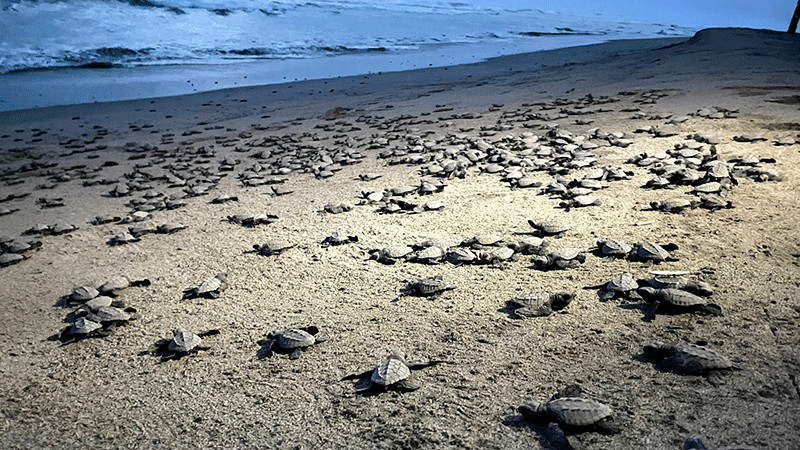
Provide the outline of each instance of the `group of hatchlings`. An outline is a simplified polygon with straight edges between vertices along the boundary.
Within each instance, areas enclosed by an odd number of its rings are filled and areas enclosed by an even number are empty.
[[[720,315],[722,309],[702,298],[712,295],[711,285],[688,278],[681,272],[658,272],[649,280],[637,280],[628,272],[616,276],[605,285],[596,286],[601,301],[623,298],[638,298],[651,301],[653,312],[680,313],[685,312]],[[98,288],[79,286],[66,298],[68,304],[81,303],[71,315],[72,324],[58,336],[64,344],[85,338],[107,336],[115,327],[134,319],[135,308],[127,308],[116,298],[120,291],[130,286],[148,286],[150,281],[118,276]],[[544,403],[525,402],[518,409],[525,419],[567,432],[592,430],[604,433],[615,433],[620,430],[613,420],[611,407],[584,396],[579,386],[569,386]],[[680,341],[673,344],[654,342],[644,346],[642,358],[656,364],[659,369],[676,373],[705,375],[713,385],[723,382],[719,372],[738,368],[727,358],[706,346]],[[386,390],[411,391],[422,386],[413,380],[412,372],[444,361],[408,363],[403,352],[394,352],[377,365],[363,372],[346,376],[342,380],[356,380],[355,392],[364,394]],[[542,237],[562,235],[571,228],[561,223],[528,221],[536,233],[532,240],[512,245],[523,253],[533,254],[533,265],[540,270],[573,268],[584,262],[587,252],[581,249],[565,249],[546,253],[547,244]],[[503,244],[499,238],[483,236],[465,240],[453,250],[444,250],[445,246],[433,240],[415,245],[416,254],[412,257],[413,248],[397,246],[373,251],[370,257],[384,263],[392,263],[402,260],[429,262],[425,256],[426,249],[437,248],[442,251],[434,260],[447,260],[455,264],[464,263],[455,257],[447,257],[448,252],[491,252],[499,248],[515,249]],[[667,248],[674,250],[671,246],[644,242],[633,245],[611,239],[598,242],[592,253],[605,259],[622,258],[643,262],[647,265],[673,259]],[[510,299],[508,303],[515,316],[522,318],[547,316],[568,306],[576,295],[569,292],[534,292]],[[272,331],[267,336],[267,351],[288,354],[290,359],[297,359],[307,348],[326,341],[326,336],[315,326]],[[211,348],[203,345],[203,338],[219,334],[218,329],[195,333],[184,329],[174,329],[172,338],[159,340],[150,352],[164,360],[177,359]],[[436,276],[409,282],[401,294],[434,298],[455,287]],[[221,272],[184,291],[184,299],[218,298],[227,285],[227,273]],[[253,246],[255,253],[266,256],[278,255],[294,247],[288,241],[277,239]],[[323,247],[359,241],[356,236],[335,233],[322,242]],[[485,256],[477,260],[497,262]]]

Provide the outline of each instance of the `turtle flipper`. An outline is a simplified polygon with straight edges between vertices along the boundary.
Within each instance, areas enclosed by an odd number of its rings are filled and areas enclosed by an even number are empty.
[[[543,429],[541,434],[543,439],[546,440],[549,445],[548,447],[556,450],[574,450],[574,447],[570,443],[565,433],[556,422],[551,422]]]
[[[718,370],[711,370],[705,375],[710,384],[716,387],[720,386],[726,382],[724,375]]]
[[[371,391],[375,389],[376,385],[368,378],[362,378],[354,385],[354,391],[357,393],[366,393]]]
[[[404,391],[414,391],[422,387],[420,383],[413,381],[409,379],[405,379],[396,383],[397,389]]]
[[[303,352],[303,349],[301,348],[297,348],[289,355],[289,359],[292,360],[294,360],[299,358]]]

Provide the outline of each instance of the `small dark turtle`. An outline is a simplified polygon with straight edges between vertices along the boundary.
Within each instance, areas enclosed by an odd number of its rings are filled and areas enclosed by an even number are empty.
[[[269,345],[270,351],[282,350],[289,353],[289,359],[297,359],[308,347],[325,341],[327,338],[319,333],[318,327],[313,326],[302,329],[272,330],[267,337],[271,341]]]
[[[156,232],[160,234],[172,234],[182,230],[186,229],[186,226],[180,223],[176,222],[167,223],[157,226]]]
[[[574,197],[560,202],[559,206],[568,210],[572,208],[586,207],[591,206],[597,206],[602,205],[602,201],[598,198],[594,196],[590,195],[578,195]]]
[[[399,260],[403,260],[410,255],[414,251],[411,247],[403,245],[397,245],[395,246],[390,246],[380,249],[370,251],[370,259],[374,259],[384,264],[393,264]]]
[[[73,288],[72,292],[69,297],[70,301],[78,303],[83,303],[99,296],[100,292],[96,289],[90,286],[84,286],[78,286]]]
[[[16,239],[3,243],[0,247],[2,247],[5,252],[12,253],[24,253],[39,248],[43,245],[41,241],[26,241],[18,239]]]
[[[253,245],[253,247],[259,255],[268,256],[279,255],[294,247],[290,242],[284,239],[277,238],[268,240],[262,244],[257,244]]]
[[[477,257],[474,252],[468,248],[462,248],[458,247],[449,251],[446,257],[447,261],[455,265],[466,264],[470,264],[476,261]]]
[[[700,296],[711,296],[713,293],[713,287],[708,283],[690,278],[680,275],[666,274],[662,273],[651,278],[645,281],[651,286],[657,289],[680,289],[694,294]]]
[[[700,202],[699,207],[713,211],[723,209],[728,209],[733,208],[733,202],[725,199],[718,195],[712,194],[700,196]]]
[[[623,257],[627,257],[633,249],[633,246],[623,241],[611,239],[597,241],[597,248],[596,253],[600,256],[610,258]]]
[[[528,255],[541,255],[546,253],[546,250],[549,246],[549,242],[547,242],[542,238],[534,236],[525,236],[515,243],[509,244],[509,247],[519,254]]]
[[[124,232],[119,234],[118,234],[113,237],[108,241],[108,245],[113,246],[117,246],[140,241],[140,239],[134,236],[128,232]]]
[[[676,250],[678,247],[673,244],[669,244],[662,246],[658,244],[649,242],[640,242],[635,244],[633,249],[630,254],[631,259],[645,262],[647,264],[659,263],[665,261],[676,261],[677,259],[671,256],[670,251]]]
[[[200,346],[203,342],[202,338],[220,334],[219,330],[211,330],[201,333],[196,334],[185,329],[180,328],[172,331],[173,336],[172,339],[160,339],[155,345],[151,353],[161,357],[162,361],[171,360],[169,359],[177,360],[191,354],[194,354],[200,351],[206,351],[211,349],[207,346]]]
[[[422,385],[409,379],[412,370],[418,370],[432,366],[442,361],[430,361],[425,363],[409,364],[406,362],[405,355],[401,352],[394,352],[385,359],[377,366],[364,372],[345,376],[342,381],[346,380],[359,379],[355,386],[355,392],[366,394],[372,392],[379,392],[391,389],[402,391],[411,391],[419,389]]]
[[[567,292],[560,292],[556,293],[546,292],[534,292],[508,300],[508,304],[512,308],[515,315],[521,318],[528,317],[543,317],[565,308],[574,299],[575,294]]]
[[[220,204],[233,201],[237,201],[239,200],[237,196],[231,196],[227,194],[223,193],[217,197],[212,200],[211,201],[212,204]]]
[[[565,232],[570,230],[572,226],[562,222],[556,221],[540,221],[528,220],[529,225],[537,231],[540,236],[550,236],[561,237]]]
[[[720,371],[737,369],[728,358],[709,348],[684,341],[669,345],[657,341],[644,346],[644,357],[649,360],[659,365],[662,370],[683,374],[705,375],[709,381],[716,386],[724,382]]]
[[[437,297],[446,291],[455,289],[455,287],[446,283],[441,276],[436,276],[434,277],[424,278],[408,283],[402,291],[402,295],[409,295],[434,298]]]
[[[98,215],[91,223],[94,225],[101,225],[110,223],[114,222],[118,222],[123,219],[119,216],[115,216],[110,214],[103,215]]]
[[[569,269],[577,267],[585,262],[586,257],[582,250],[577,248],[566,248],[553,252],[543,256],[533,256],[532,261],[535,267],[542,270],[557,269]]]
[[[670,213],[681,213],[688,209],[693,209],[699,206],[699,202],[695,200],[691,200],[686,198],[674,198],[666,200],[649,202],[652,209]]]
[[[86,338],[99,337],[104,337],[110,335],[117,326],[123,325],[134,318],[130,313],[135,312],[135,309],[129,308],[123,309],[110,304],[102,298],[98,297],[100,299],[92,304],[88,307],[85,306],[80,308],[74,313],[77,317],[71,325],[62,330],[58,337],[62,344],[69,344]]]
[[[155,234],[157,231],[157,227],[153,224],[142,224],[140,225],[132,226],[128,228],[129,233],[135,238],[140,238],[148,234]]]
[[[722,309],[716,304],[706,302],[703,298],[689,292],[679,289],[659,289],[651,287],[641,287],[637,291],[643,298],[653,300],[654,302],[652,314],[659,313],[671,314],[686,313],[696,313],[706,315],[722,316]]]
[[[219,298],[221,293],[227,286],[227,275],[225,272],[221,272],[216,275],[205,280],[199,285],[197,287],[185,289],[183,299],[201,298]]]
[[[428,264],[434,264],[438,263],[442,261],[446,255],[446,250],[438,246],[432,245],[422,249],[416,253],[412,259],[412,261],[419,263]]]
[[[515,251],[509,247],[494,247],[486,250],[477,250],[475,253],[477,258],[476,262],[482,264],[493,264],[497,265],[515,258]]]
[[[128,277],[123,275],[118,275],[111,278],[98,288],[99,292],[104,295],[109,295],[116,296],[122,290],[132,286],[149,286],[151,283],[149,279],[136,280],[132,280]]]
[[[612,415],[613,411],[611,407],[591,399],[575,396],[561,396],[557,394],[554,398],[545,403],[533,402],[525,402],[517,409],[527,420],[540,424],[555,423],[566,431],[595,431],[605,434],[614,434],[620,431],[619,427],[614,423]],[[576,393],[580,395],[580,387],[576,389]]]
[[[0,267],[6,267],[11,265],[16,264],[28,258],[27,256],[21,254],[13,253],[4,253],[0,255]]]
[[[474,250],[481,250],[503,245],[503,240],[500,236],[493,234],[480,234],[464,240],[460,245],[463,247],[469,247]]]
[[[359,238],[355,235],[348,235],[335,231],[329,236],[324,239],[321,244],[323,248],[330,246],[336,246],[345,244],[349,243],[358,242]]]
[[[353,206],[352,204],[345,202],[341,202],[337,203],[332,203],[324,205],[324,212],[331,214],[340,214],[352,210]]]
[[[612,278],[603,288],[598,291],[599,298],[603,301],[610,300],[616,298],[629,296],[639,288],[639,284],[630,273],[626,272]]]
[[[78,229],[79,228],[75,225],[67,223],[60,223],[53,225],[50,229],[50,234],[57,235],[61,235],[65,234],[70,233]]]

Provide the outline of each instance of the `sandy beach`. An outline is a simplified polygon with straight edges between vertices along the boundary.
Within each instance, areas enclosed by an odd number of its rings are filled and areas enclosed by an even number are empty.
[[[630,40],[494,58],[484,63],[230,89],[180,96],[0,112],[0,232],[3,252],[0,345],[0,447],[7,448],[573,448],[682,448],[688,438],[700,435],[708,448],[792,448],[800,446],[800,239],[800,37],[766,30],[708,29],[690,38]],[[587,397],[611,407],[618,434],[568,429],[566,439],[553,426],[528,420],[517,410],[525,401],[545,402],[567,386],[577,384]],[[701,301],[718,306],[722,315],[677,305],[668,315],[634,291],[623,298],[601,299],[605,284],[624,272],[645,284],[657,272],[678,272],[709,285],[713,293]],[[111,301],[131,317],[102,336],[64,333],[91,308],[68,299],[79,285],[97,288],[118,274],[149,282],[117,291]],[[713,373],[678,373],[644,355],[644,346],[653,342],[690,342],[731,362]],[[349,374],[367,373],[394,351],[404,351],[418,389],[404,392],[393,386],[364,395]],[[291,360],[286,352],[270,351],[269,332],[314,326],[327,338]],[[542,291],[573,293],[570,305],[543,317],[523,317],[507,301]],[[659,244],[672,250],[662,263],[598,254],[598,240]],[[419,244],[432,239],[443,255],[425,262],[417,249],[389,264],[370,257],[374,250]],[[178,328],[207,334],[199,350],[184,354],[163,348]],[[227,287],[215,298],[185,298],[185,292],[221,272],[227,273]],[[403,294],[412,281],[439,276],[451,289],[432,297]],[[547,270],[547,254],[572,247],[581,251],[571,268]],[[563,235],[540,237],[528,221],[565,223]],[[292,247],[274,254],[253,248],[283,239]],[[356,238],[339,245],[321,244],[336,231]],[[266,223],[243,227],[242,221],[261,213]],[[469,249],[479,261],[452,263]]]

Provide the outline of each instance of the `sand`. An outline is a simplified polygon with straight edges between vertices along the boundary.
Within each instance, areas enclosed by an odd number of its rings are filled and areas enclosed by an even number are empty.
[[[48,108],[0,113],[3,184],[0,196],[30,194],[0,205],[17,211],[0,217],[1,234],[17,237],[36,224],[73,223],[80,228],[59,236],[23,236],[43,243],[22,262],[1,268],[3,304],[0,333],[0,446],[6,448],[57,447],[470,448],[552,448],[543,427],[526,422],[515,409],[526,400],[544,401],[569,384],[578,383],[588,396],[611,406],[622,432],[610,436],[589,432],[568,437],[574,448],[679,448],[689,436],[701,435],[708,447],[790,448],[798,446],[800,363],[800,269],[798,145],[775,145],[781,139],[800,139],[799,38],[778,32],[714,28],[687,39],[625,41],[498,58],[480,64],[226,90],[186,96]],[[581,142],[595,142],[596,167],[619,166],[634,173],[632,179],[610,182],[595,194],[603,205],[563,210],[557,198],[540,193],[554,178],[545,171],[529,171],[543,188],[513,189],[500,175],[487,173],[488,160],[467,169],[465,178],[444,178],[445,190],[410,202],[442,201],[444,210],[380,215],[378,205],[358,205],[363,191],[419,184],[437,145],[462,151],[446,139],[483,140],[496,149],[530,131],[543,142],[556,125]],[[495,234],[510,243],[532,234],[527,219],[559,219],[574,225],[562,238],[546,238],[552,248],[590,248],[603,238],[678,244],[677,260],[650,267],[627,260],[608,261],[590,254],[579,268],[561,271],[533,270],[530,255],[497,265],[385,264],[368,259],[369,250],[435,238],[457,241],[479,234]],[[755,154],[782,178],[759,182],[743,176],[725,197],[735,207],[711,212],[700,207],[676,214],[650,210],[650,201],[693,197],[690,185],[667,190],[641,189],[654,174],[627,161],[639,154],[662,154],[696,133],[716,137],[718,157],[729,162]],[[598,301],[596,286],[625,271],[645,279],[651,270],[684,270],[715,287],[711,300],[723,309],[723,316],[661,315],[648,322],[638,301]],[[62,345],[55,339],[72,309],[57,304],[78,285],[98,286],[118,273],[153,283],[123,290],[117,298],[136,310],[137,318],[106,337]],[[135,243],[113,246],[106,243],[130,224],[89,224],[99,213],[125,217],[133,211],[126,204],[151,192],[182,196],[184,191],[157,177],[165,165],[184,162],[183,175],[204,181],[225,173],[206,195],[185,198],[186,207],[153,211],[145,224],[183,223],[187,228],[174,234],[147,234]],[[270,135],[315,161],[321,151],[362,156],[355,164],[331,165],[333,176],[322,177],[300,170],[265,178],[283,178],[288,195],[274,196],[271,184],[246,188],[237,176],[253,166],[256,152],[280,148],[264,142]],[[666,373],[640,357],[646,342],[702,341],[740,366],[717,387],[701,376]],[[395,349],[407,353],[409,361],[445,361],[414,373],[421,389],[359,396],[344,376],[370,369]],[[263,342],[270,330],[315,325],[330,338],[292,361],[280,353],[267,358]],[[577,298],[564,310],[547,317],[519,319],[505,307],[507,299],[538,290],[573,291]],[[151,350],[179,326],[195,331],[220,330],[203,342],[210,350],[164,362]],[[407,281],[439,274],[456,288],[434,299],[398,295]],[[219,299],[182,299],[183,291],[224,270],[230,283]],[[379,153],[423,143],[430,140],[423,164],[389,164]],[[138,166],[155,177],[129,196],[111,197],[108,192]],[[227,215],[257,212],[278,215],[275,223],[248,228],[227,222]],[[273,238],[287,238],[295,247],[276,257],[253,254],[251,246]],[[358,242],[324,248],[319,243],[335,230],[360,237]],[[589,131],[621,132],[632,144],[621,148]],[[327,203],[355,204],[343,214],[321,213]],[[707,107],[729,111],[727,118],[713,119],[696,114]],[[62,198],[65,206],[42,209],[36,200]],[[635,130],[651,126],[676,135],[665,137]],[[223,192],[239,198],[237,202],[210,203]],[[238,160],[230,172],[217,170],[225,158]],[[580,178],[593,168],[570,169],[567,179]],[[766,138],[755,143],[733,140],[749,133]],[[587,95],[614,100],[604,103],[577,102]],[[18,171],[32,162],[56,167]],[[358,179],[366,172],[383,175],[371,182]],[[102,177],[112,184],[83,185]]]

